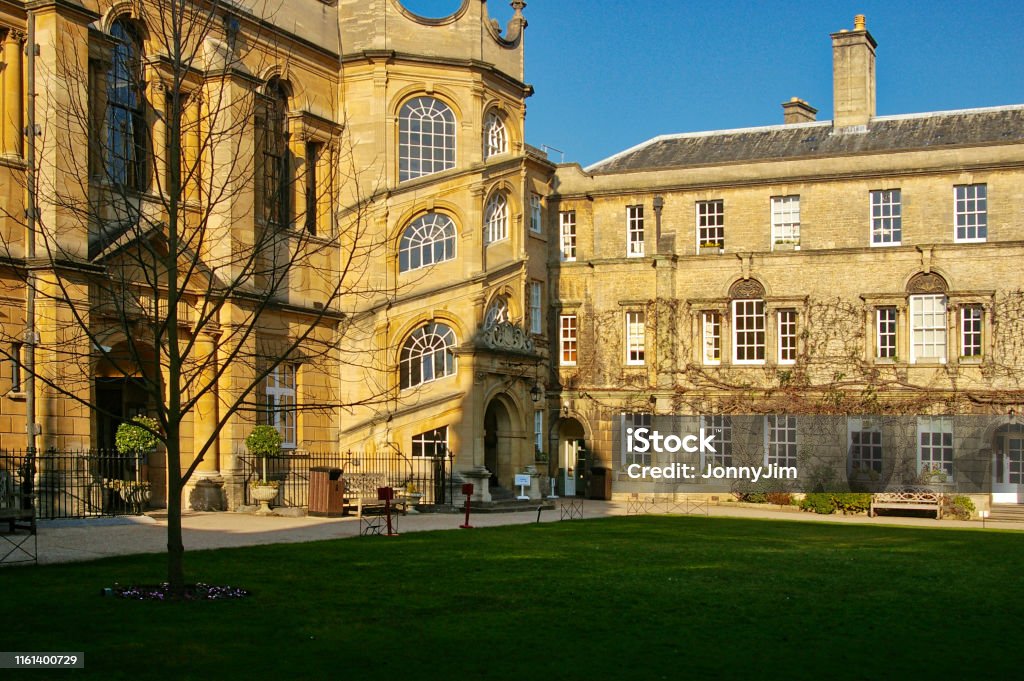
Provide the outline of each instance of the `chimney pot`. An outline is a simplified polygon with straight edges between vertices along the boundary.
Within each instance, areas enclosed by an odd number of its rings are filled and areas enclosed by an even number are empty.
[[[866,17],[862,14],[857,14],[854,19],[854,31],[862,31],[866,30]]]
[[[815,122],[817,110],[805,101],[797,97],[792,97],[789,101],[782,104],[784,112],[784,124],[788,125],[798,123]]]

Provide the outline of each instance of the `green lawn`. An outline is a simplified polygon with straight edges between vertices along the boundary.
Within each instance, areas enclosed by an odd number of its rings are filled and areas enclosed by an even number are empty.
[[[909,529],[810,523],[682,517],[632,517],[486,529],[425,533],[190,553],[185,557],[191,579],[249,587],[255,595],[240,601],[179,603],[137,602],[99,597],[101,586],[159,582],[164,557],[147,555],[80,564],[0,570],[0,651],[86,651],[86,672],[24,671],[18,678],[191,679],[576,679],[777,678],[866,679],[889,678],[1011,678],[1019,675],[1024,658],[1017,645],[1024,611],[1024,533]]]

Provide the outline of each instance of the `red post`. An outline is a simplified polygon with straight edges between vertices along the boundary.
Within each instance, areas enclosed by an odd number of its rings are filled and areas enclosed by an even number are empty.
[[[464,524],[460,525],[460,528],[465,529],[472,529],[473,526],[469,524],[470,516],[470,507],[471,499],[474,489],[474,485],[470,483],[462,484],[462,492],[465,496],[466,499],[465,504],[465,520]]]
[[[394,492],[392,488],[388,487],[378,488],[378,500],[385,500],[385,508],[387,527],[387,536],[398,536],[398,533],[393,531],[391,508],[391,502]]]

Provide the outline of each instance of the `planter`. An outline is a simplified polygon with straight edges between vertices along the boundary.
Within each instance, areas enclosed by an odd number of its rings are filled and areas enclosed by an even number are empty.
[[[259,507],[255,513],[259,515],[268,515],[272,513],[269,503],[275,501],[278,495],[279,488],[277,483],[269,484],[251,485],[250,488],[251,495],[253,500],[259,503]]]
[[[406,513],[415,514],[420,512],[415,507],[421,502],[423,495],[422,493],[405,493],[406,509]]]

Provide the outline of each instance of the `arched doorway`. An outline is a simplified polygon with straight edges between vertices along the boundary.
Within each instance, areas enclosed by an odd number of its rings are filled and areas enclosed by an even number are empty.
[[[492,488],[512,483],[513,457],[513,422],[509,406],[500,396],[491,400],[485,411],[484,418],[484,465],[491,473],[490,484]]]
[[[573,418],[567,418],[560,421],[558,433],[558,469],[557,487],[559,495],[568,497],[584,496],[586,487],[586,477],[588,473],[587,450],[585,443],[585,431],[583,425],[577,420]]]

